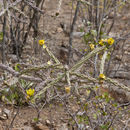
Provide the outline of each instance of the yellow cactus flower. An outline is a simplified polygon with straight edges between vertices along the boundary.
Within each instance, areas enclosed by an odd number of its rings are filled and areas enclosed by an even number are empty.
[[[30,97],[34,95],[35,90],[30,88],[31,89],[26,90],[27,96],[28,97]]]
[[[100,74],[99,77],[101,79],[105,79],[106,78],[104,74]]]
[[[89,45],[92,51],[94,48],[94,44],[90,43],[92,44],[89,44]]]
[[[100,40],[99,43],[102,47],[104,45],[103,40]]]
[[[51,61],[48,61],[47,64],[50,65],[52,64]]]
[[[45,40],[39,40],[39,45],[41,45],[41,46],[45,44]]]
[[[71,88],[69,87],[71,86],[66,86],[65,88],[65,92],[68,93],[70,93]]]
[[[107,41],[109,45],[112,45],[114,43],[114,39],[113,38],[109,38]]]

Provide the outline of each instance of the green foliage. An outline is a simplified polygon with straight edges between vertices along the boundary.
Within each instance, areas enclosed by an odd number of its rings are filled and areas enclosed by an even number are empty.
[[[40,120],[37,118],[32,119],[36,122],[38,122]]]
[[[26,80],[19,80],[19,82],[10,86],[6,86],[6,87],[1,90],[3,91],[0,91],[0,98],[4,103],[9,104],[18,105],[22,105],[26,104],[27,100],[26,102],[26,98],[24,90],[28,89],[29,88],[33,85],[33,83],[25,81]],[[20,89],[24,88],[23,89],[23,90]],[[18,70],[17,68],[16,70]]]
[[[21,64],[16,64],[15,67],[15,71],[20,71],[20,67],[19,69],[20,65]]]
[[[83,115],[79,115],[77,116],[78,120],[78,123],[81,124],[83,123],[88,124],[89,122],[88,121],[88,117]]]
[[[3,91],[1,91],[1,98],[4,102],[8,104],[12,104],[21,105],[23,103],[24,97],[23,99],[24,96],[22,92],[21,94],[21,90],[15,85],[13,85],[8,88],[3,89]]]
[[[104,125],[102,125],[100,126],[101,130],[108,130],[108,125],[106,124]]]
[[[89,45],[87,44],[90,43],[96,44],[95,39],[95,38],[97,34],[96,30],[91,30],[91,31],[85,34],[83,38],[84,38],[85,44]]]
[[[83,124],[85,126],[89,126],[90,124],[90,122],[95,122],[94,126],[98,126],[101,130],[108,130],[109,128],[109,126],[112,130],[113,128],[113,126],[111,126],[110,127],[112,121],[116,114],[120,113],[122,110],[120,106],[118,109],[118,103],[115,102],[108,92],[103,92],[105,93],[97,93],[95,97],[92,97],[94,98],[90,100],[86,102],[86,101],[79,104],[77,105],[81,106],[82,110],[81,110],[82,112],[76,116],[79,124]],[[100,87],[96,87],[96,90],[94,87],[93,90],[95,90],[97,92]]]

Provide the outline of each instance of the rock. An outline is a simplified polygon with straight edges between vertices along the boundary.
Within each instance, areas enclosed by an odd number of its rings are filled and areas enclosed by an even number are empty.
[[[62,29],[66,36],[69,36],[70,34],[70,26],[62,22],[61,21],[60,25]],[[73,37],[78,38],[82,37],[85,33],[86,32],[74,32],[72,33]]]
[[[130,102],[130,92],[126,92],[126,96],[128,101]]]
[[[57,32],[60,33],[64,30],[61,28],[57,28]]]
[[[51,33],[54,34],[57,32],[53,30],[52,29]]]
[[[108,92],[110,96],[117,102],[123,104],[121,103],[126,103],[130,102],[130,95],[129,97],[130,92],[127,92],[127,91],[117,87],[113,86],[112,86],[108,88],[102,88],[104,87],[100,88],[101,93],[107,92],[107,94]]]
[[[77,61],[79,58],[74,52],[73,57],[74,61]]]
[[[130,80],[130,73],[129,72],[119,71],[115,74],[113,71],[110,75],[110,77],[115,78],[123,79]]]
[[[125,80],[123,83],[124,85],[129,86],[130,86],[130,80]]]
[[[8,118],[7,114],[3,113],[4,114],[0,115],[0,120],[7,120]]]
[[[83,36],[84,36],[85,32],[73,32],[73,36],[79,38]]]
[[[23,126],[25,127],[18,128],[14,128],[11,130],[34,130],[36,129],[32,129],[34,128],[29,126]]]
[[[41,123],[40,123],[36,124],[36,126],[34,128],[34,130],[49,130],[49,128]]]
[[[7,113],[8,118],[10,115],[10,110],[9,110],[5,108],[4,109],[3,111],[6,115]]]
[[[64,124],[60,124],[57,128],[56,130],[69,130],[68,127],[68,126],[65,122]]]
[[[0,120],[7,120],[10,114],[10,110],[9,110],[5,108],[2,110],[0,107]]]
[[[51,122],[48,120],[46,120],[46,125],[49,126],[51,125]]]

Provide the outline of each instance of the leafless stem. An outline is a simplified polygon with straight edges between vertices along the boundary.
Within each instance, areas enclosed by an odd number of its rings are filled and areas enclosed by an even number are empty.
[[[20,106],[18,106],[17,111],[12,120],[11,121],[10,125],[9,126],[9,130],[11,130],[13,126],[14,121],[19,112],[20,108]]]
[[[70,31],[69,42],[69,47],[68,60],[68,65],[70,62],[71,54],[72,46],[72,42],[73,36],[74,26],[76,22],[78,13],[79,12],[80,2],[78,0],[77,3],[75,13],[71,27]]]

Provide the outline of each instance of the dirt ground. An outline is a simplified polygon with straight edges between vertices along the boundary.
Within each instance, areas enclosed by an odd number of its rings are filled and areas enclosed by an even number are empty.
[[[37,117],[37,113],[36,109],[33,108],[28,106],[20,107],[18,114],[15,119],[13,125],[12,130],[50,130],[48,129],[55,130],[72,130],[71,126],[68,126],[69,120],[70,118],[67,113],[65,109],[62,108],[59,104],[54,102],[51,106],[48,105],[41,111],[40,116],[40,122],[37,124],[35,124],[35,118]],[[65,34],[60,26],[60,23],[63,22],[69,26],[70,24],[71,14],[71,10],[70,1],[68,0],[63,0],[62,6],[61,7],[59,16],[55,18],[51,17],[57,12],[57,8],[59,0],[47,0],[45,4],[45,9],[46,11],[45,15],[41,18],[41,21],[39,25],[40,29],[39,35],[39,39],[45,39],[47,42],[48,47],[49,47],[56,56],[59,57],[58,48],[59,50],[60,45],[64,43],[67,46],[68,42],[69,37]],[[115,59],[112,63],[111,67],[113,68],[110,73],[110,77],[116,76],[114,78],[118,79],[119,81],[128,86],[130,86],[130,46],[129,41],[130,43],[130,37],[125,44],[124,47],[122,42],[120,45],[123,46],[123,49],[121,52],[117,50],[116,54]],[[125,7],[118,13],[114,27],[111,32],[110,35],[114,36],[118,36],[123,30],[123,34],[125,34],[130,33],[130,5],[126,7]],[[8,125],[10,125],[13,118],[17,111],[17,109],[11,106],[0,103],[0,130],[6,130]],[[82,41],[81,39],[77,38],[73,40],[73,47],[79,50],[84,50],[86,46]],[[29,39],[30,43],[30,44],[25,47],[24,54],[22,55],[23,59],[22,59],[25,63],[30,58],[29,49],[32,51],[30,45],[32,40],[34,39]],[[122,71],[117,72],[115,76],[113,73],[113,70],[118,68]],[[123,51],[124,53],[124,58],[122,59],[119,54]],[[6,114],[4,119],[3,120],[3,115],[5,110],[7,114],[8,112],[8,118]],[[43,62],[45,62],[49,60],[43,58]],[[80,23],[82,19],[78,18],[78,22]],[[125,119],[128,120],[130,115]],[[78,60],[80,57],[74,59]],[[119,62],[120,60],[120,66],[118,66]],[[119,129],[122,130],[122,128]],[[32,54],[33,56],[33,51]],[[123,125],[123,120],[122,123]]]

